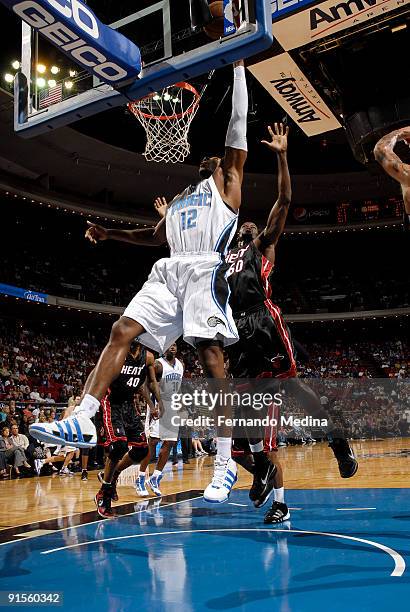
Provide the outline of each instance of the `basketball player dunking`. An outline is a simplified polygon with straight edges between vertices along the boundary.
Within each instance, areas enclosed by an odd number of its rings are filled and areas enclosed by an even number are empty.
[[[98,477],[102,485],[95,498],[98,513],[105,518],[111,518],[115,515],[111,507],[111,501],[118,501],[116,485],[120,473],[129,466],[141,463],[148,454],[148,446],[144,432],[144,426],[134,404],[135,395],[145,389],[146,384],[157,399],[160,399],[159,388],[156,380],[155,363],[154,355],[135,340],[131,345],[119,375],[111,384],[105,396],[102,400],[100,409],[96,416],[96,421],[99,443],[108,449],[104,471]],[[149,393],[144,391],[145,398],[149,399]]]
[[[69,419],[61,421],[59,428],[52,424],[34,424],[31,434],[44,442],[67,443],[80,447],[94,446],[96,442],[96,431],[91,419],[99,409],[100,402],[112,382],[120,372],[132,340],[139,335],[143,344],[162,354],[180,336],[197,349],[211,392],[221,393],[225,378],[223,348],[237,341],[237,332],[228,301],[229,293],[224,256],[235,233],[240,205],[243,170],[247,155],[246,127],[247,123],[248,97],[244,64],[240,62],[234,65],[233,109],[226,137],[225,158],[213,157],[203,159],[200,166],[200,182],[189,186],[170,203],[166,217],[154,228],[127,231],[109,230],[91,224],[87,236],[93,242],[110,238],[152,247],[167,241],[171,251],[170,258],[161,259],[155,264],[147,281],[125,310],[124,314],[113,326],[110,339],[102,353],[93,373],[86,382],[82,402]],[[224,423],[217,429],[218,445],[213,480],[203,493],[206,501],[219,503],[226,501],[237,478],[235,462],[231,458],[232,430]],[[217,405],[215,409],[216,416],[231,417],[231,406]]]
[[[182,382],[184,370],[183,363],[176,357],[177,351],[177,345],[173,344],[160,359],[155,361],[155,371],[159,386],[164,409],[164,414],[157,419],[152,419],[151,411],[147,410],[146,426],[145,430],[149,437],[150,452],[141,462],[137,479],[135,484],[137,495],[143,497],[149,495],[146,485],[151,489],[156,496],[161,496],[160,484],[163,470],[169,457],[173,445],[177,442],[179,427],[172,422],[172,417],[176,414],[172,407],[172,395],[179,392]],[[157,463],[154,472],[145,483],[145,475],[152,453],[160,441],[162,442]]]
[[[321,407],[319,399],[312,389],[296,376],[297,372],[290,332],[277,305],[270,300],[272,289],[268,280],[275,264],[276,246],[284,228],[291,200],[291,183],[287,161],[288,129],[280,124],[269,130],[271,141],[262,142],[278,156],[278,197],[269,215],[266,226],[261,233],[253,222],[245,222],[239,230],[237,246],[228,253],[226,259],[229,265],[228,278],[231,291],[230,301],[239,335],[239,342],[228,348],[230,371],[234,379],[267,377],[286,380],[286,390],[293,394],[307,413],[329,421],[327,431],[330,444],[338,462],[341,477],[352,477],[357,470],[357,463],[347,441],[338,433],[334,431],[328,414]],[[289,511],[284,501],[283,472],[276,453],[276,428],[269,428],[261,438],[235,436],[232,454],[235,460],[255,476],[249,496],[257,507],[264,506],[273,490],[274,498],[272,506],[265,518],[266,523],[279,523],[289,519]],[[155,207],[161,216],[166,213],[166,201],[162,198],[157,198]]]
[[[400,183],[404,202],[404,225],[405,229],[410,229],[410,165],[403,163],[399,157],[393,152],[397,142],[404,141],[410,146],[410,126],[389,133],[378,141],[374,149],[374,154],[376,159],[390,176]]]

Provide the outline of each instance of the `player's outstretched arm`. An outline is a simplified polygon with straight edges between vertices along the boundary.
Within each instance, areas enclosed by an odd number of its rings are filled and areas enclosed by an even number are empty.
[[[234,64],[234,78],[232,104],[232,113],[226,136],[225,149],[225,156],[223,162],[223,174],[224,182],[223,189],[224,199],[233,209],[238,210],[241,204],[241,192],[243,177],[243,170],[247,157],[247,130],[248,96],[244,62],[241,61]]]
[[[278,165],[278,196],[270,212],[266,226],[261,234],[256,238],[255,243],[257,247],[263,252],[270,247],[275,247],[284,229],[291,201],[292,194],[291,181],[288,165],[287,158],[288,138],[289,128],[281,124],[275,124],[273,129],[268,125],[268,129],[270,136],[270,140],[264,140],[261,142],[277,155]],[[270,260],[274,253],[270,253]]]
[[[394,153],[394,149],[398,141],[403,140],[410,143],[410,127],[406,127],[392,132],[381,138],[377,143],[374,149],[374,155],[376,159],[387,173],[393,178],[398,181],[401,185],[406,187],[410,186],[410,166],[403,163],[399,157]]]
[[[144,246],[160,246],[166,242],[165,219],[162,219],[155,227],[129,230],[113,229],[109,229],[97,224],[87,221],[89,227],[84,236],[94,244],[100,241],[113,240]]]
[[[165,197],[161,196],[160,196],[155,199],[154,203],[154,207],[156,211],[161,219],[165,218],[167,213],[168,207],[168,203]]]

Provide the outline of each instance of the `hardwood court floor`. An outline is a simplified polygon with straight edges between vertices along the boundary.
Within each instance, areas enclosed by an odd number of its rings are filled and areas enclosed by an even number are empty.
[[[362,488],[407,488],[410,484],[410,438],[397,438],[387,440],[354,442],[353,446],[359,461],[359,472],[351,479],[341,479],[332,453],[325,442],[310,446],[304,446],[281,448],[278,455],[284,466],[286,489]],[[98,488],[97,471],[91,471],[88,482],[81,482],[79,473],[69,477],[52,476],[38,477],[0,482],[0,530],[12,527],[50,519],[55,519],[96,510],[93,499]],[[161,486],[164,495],[191,490],[203,489],[208,483],[212,474],[213,458],[206,457],[198,459],[191,459],[189,465],[183,465],[181,460],[174,468],[168,463]],[[125,484],[119,487],[120,504],[133,502],[137,500],[133,485],[134,473],[125,476]],[[248,489],[251,483],[251,476],[240,468],[237,489]]]

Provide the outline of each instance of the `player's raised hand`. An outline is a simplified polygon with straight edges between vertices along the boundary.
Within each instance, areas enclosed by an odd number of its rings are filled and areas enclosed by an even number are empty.
[[[157,197],[154,202],[154,207],[157,212],[162,219],[166,216],[168,205],[167,201],[165,197]]]
[[[282,124],[284,123],[275,123],[273,130],[271,126],[268,126],[268,130],[271,140],[262,140],[261,142],[274,152],[279,153],[283,153],[287,152],[289,127]]]
[[[92,244],[97,244],[98,241],[103,241],[108,239],[108,233],[105,227],[93,223],[87,220],[88,227],[89,226],[85,234],[85,238],[89,240]]]

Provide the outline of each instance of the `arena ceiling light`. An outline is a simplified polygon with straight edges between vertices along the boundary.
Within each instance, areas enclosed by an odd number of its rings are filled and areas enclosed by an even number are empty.
[[[77,72],[74,70],[69,70],[69,75],[72,79],[73,78],[77,75]]]
[[[65,88],[69,90],[71,90],[73,88],[74,84],[72,81],[66,81],[64,84]]]
[[[59,70],[58,66],[53,65],[51,68],[51,73],[54,75],[56,75],[60,72],[60,68]]]
[[[401,31],[408,28],[406,23],[403,23],[392,27],[391,28],[391,32],[394,33]]]
[[[51,79],[49,80],[48,81],[48,86],[51,88],[55,87],[57,83],[56,84],[56,80],[52,79]]]
[[[44,78],[42,77],[40,77],[36,79],[36,83],[39,88],[42,88],[46,86],[46,82]]]
[[[14,70],[18,70],[20,67],[20,62],[18,60],[14,60],[11,65],[12,65],[12,66]]]
[[[5,81],[8,83],[12,83],[14,79],[13,75],[9,73],[6,73],[4,76]]]
[[[47,68],[46,67],[45,65],[40,63],[41,64],[37,64],[37,71],[39,74],[43,74],[45,73]]]

